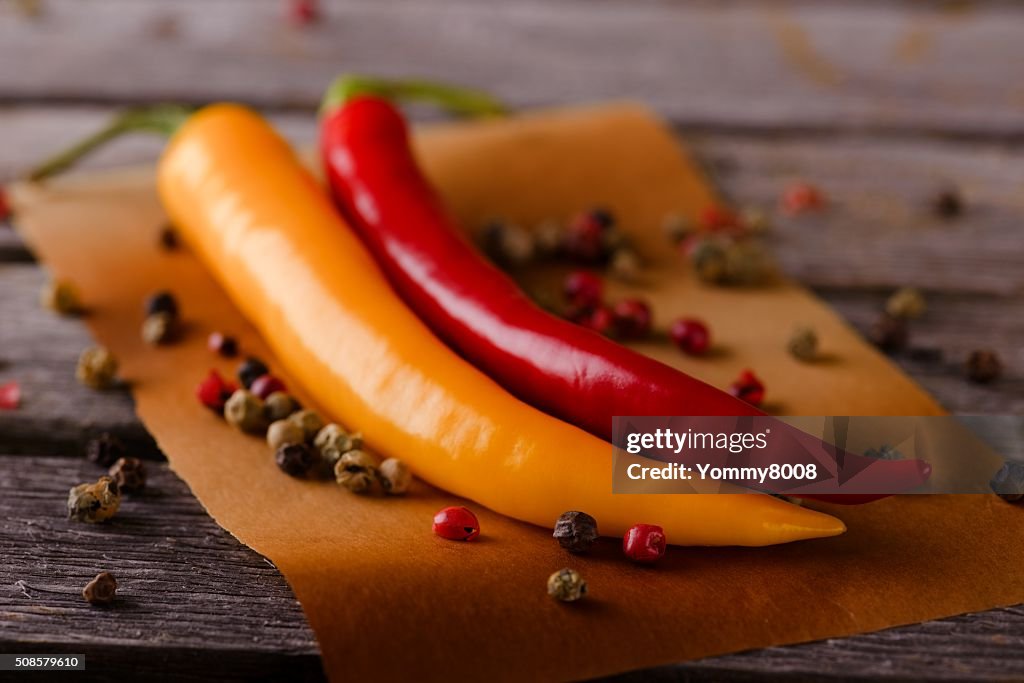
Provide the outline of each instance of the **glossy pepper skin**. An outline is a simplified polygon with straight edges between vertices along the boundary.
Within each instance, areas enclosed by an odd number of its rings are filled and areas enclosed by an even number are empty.
[[[328,416],[361,429],[372,447],[384,456],[400,457],[425,481],[512,517],[546,527],[566,509],[585,509],[600,520],[602,533],[621,535],[638,520],[659,524],[674,544],[758,546],[840,534],[846,527],[836,518],[758,494],[684,495],[612,495],[611,488],[612,449],[606,442],[520,402],[438,340],[395,293],[369,253],[289,147],[257,114],[235,105],[213,105],[189,118],[173,137],[158,166],[158,192],[172,220],[244,314],[257,327],[293,380],[302,384]]]

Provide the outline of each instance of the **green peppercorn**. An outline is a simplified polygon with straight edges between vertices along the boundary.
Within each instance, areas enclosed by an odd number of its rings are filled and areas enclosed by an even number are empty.
[[[395,458],[388,458],[381,463],[378,469],[378,473],[381,485],[386,494],[393,495],[403,495],[408,489],[412,480],[412,473],[406,464],[402,461]]]
[[[768,278],[772,270],[771,260],[766,250],[760,245],[748,240],[729,243],[725,250],[725,268],[724,281],[738,285],[753,285],[760,284]]]
[[[919,318],[926,311],[926,303],[922,294],[915,288],[905,287],[892,294],[886,302],[885,310],[888,315],[893,318],[906,320]]]
[[[270,394],[265,401],[264,406],[268,422],[273,422],[286,419],[300,408],[297,402],[289,393],[278,391]]]
[[[578,511],[569,511],[562,514],[556,522],[554,527],[553,536],[563,548],[572,552],[585,552],[591,547],[598,537],[597,522],[591,515]]]
[[[224,416],[228,423],[245,432],[254,433],[262,432],[267,427],[263,407],[263,402],[252,393],[244,389],[237,389],[225,403]]]
[[[641,260],[638,254],[630,248],[620,248],[613,252],[609,266],[609,271],[611,275],[620,280],[626,282],[636,282],[640,276],[641,270]]]
[[[561,250],[565,237],[565,228],[559,221],[552,219],[547,219],[538,224],[533,233],[535,250],[539,256],[548,257],[554,256]]]
[[[706,238],[699,241],[692,249],[690,258],[698,278],[703,282],[711,284],[721,283],[725,279],[727,265],[725,249],[715,241]]]
[[[117,483],[119,490],[128,493],[136,493],[142,491],[146,484],[146,472],[142,461],[133,457],[121,457],[111,467],[108,474]]]
[[[302,427],[286,419],[272,422],[267,430],[267,440],[268,444],[272,450],[276,451],[283,445],[288,444],[305,443],[305,435]]]
[[[293,477],[303,477],[310,473],[317,464],[317,457],[315,451],[305,443],[287,443],[280,446],[275,453],[275,462],[281,470]]]
[[[84,311],[77,288],[70,281],[62,280],[51,280],[44,285],[40,295],[40,302],[43,307],[61,315],[68,316],[79,315]]]
[[[548,594],[558,600],[565,602],[577,601],[587,594],[587,584],[578,572],[568,568],[564,568],[550,575],[547,582],[547,588]]]
[[[110,476],[102,476],[93,484],[84,483],[71,488],[67,500],[68,518],[81,522],[96,523],[102,522],[114,516],[120,505],[120,491],[117,483]]]
[[[242,384],[243,388],[248,389],[255,380],[261,376],[269,374],[269,369],[262,361],[254,357],[247,357],[239,366],[237,373],[239,379]]]
[[[89,603],[93,605],[108,605],[114,602],[116,595],[117,583],[113,575],[108,572],[101,572],[88,583],[84,588],[82,592],[83,598]]]
[[[118,360],[104,347],[91,347],[84,350],[79,358],[76,370],[76,378],[83,384],[91,388],[99,390],[109,389],[115,385],[118,366]]]
[[[148,317],[158,313],[165,313],[175,318],[179,316],[179,309],[177,301],[173,294],[168,291],[159,291],[150,296],[146,301],[145,308],[145,312]]]
[[[304,409],[296,412],[291,415],[287,419],[302,428],[305,442],[312,442],[324,425],[323,421],[319,414],[312,410],[308,409]]]
[[[347,433],[337,424],[332,423],[323,427],[317,434],[314,440],[314,445],[320,453],[325,462],[333,466],[344,453],[357,449],[361,446],[361,439],[357,440]]]
[[[364,451],[354,450],[343,454],[336,464],[334,470],[336,480],[338,484],[355,493],[366,493],[370,491],[377,479],[377,460]]]
[[[818,339],[814,329],[807,327],[799,327],[793,333],[788,342],[787,347],[790,354],[796,359],[807,362],[812,361],[817,357]]]
[[[173,339],[176,328],[176,318],[173,314],[166,312],[157,312],[146,317],[141,329],[141,334],[144,341],[152,345],[158,345],[167,343]]]

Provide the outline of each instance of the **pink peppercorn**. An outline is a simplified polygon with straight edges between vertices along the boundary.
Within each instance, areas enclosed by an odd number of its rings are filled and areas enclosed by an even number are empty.
[[[763,402],[765,394],[765,387],[763,382],[749,369],[742,372],[735,382],[729,388],[729,393],[734,396],[741,399],[754,406],[759,406]]]
[[[713,205],[704,209],[699,216],[699,226],[705,230],[714,232],[730,230],[737,228],[739,223],[736,213],[726,207]]]
[[[606,234],[614,224],[614,218],[606,211],[599,209],[593,209],[581,213],[575,216],[568,226],[564,239],[565,251],[570,258],[583,263],[597,263],[607,256],[605,241]]]
[[[439,536],[450,540],[473,541],[479,536],[480,526],[477,518],[474,513],[465,507],[457,506],[449,506],[436,513],[433,519],[433,532]]]
[[[652,316],[649,304],[639,299],[631,298],[622,300],[616,303],[612,311],[615,329],[618,335],[624,339],[641,339],[650,333],[652,322]]]
[[[298,26],[304,26],[313,23],[319,19],[319,8],[316,0],[289,0],[288,16],[292,23]]]
[[[703,355],[710,346],[710,333],[706,325],[699,320],[688,318],[682,318],[673,322],[670,328],[670,337],[677,347],[686,353],[692,355]]]
[[[232,358],[238,355],[238,344],[235,338],[219,332],[212,332],[208,338],[208,347],[210,351],[227,358]]]
[[[666,536],[661,526],[647,524],[635,524],[627,531],[623,539],[623,550],[626,556],[635,562],[646,563],[653,563],[663,557],[666,551]]]
[[[819,210],[824,207],[826,202],[824,194],[816,187],[803,181],[789,186],[784,192],[780,201],[782,210],[789,215],[795,215],[811,211]]]
[[[585,271],[574,271],[567,276],[564,282],[563,291],[567,302],[576,307],[591,308],[600,304],[603,297],[603,283],[598,275]]]
[[[13,410],[19,408],[21,397],[21,392],[20,385],[16,380],[0,385],[0,409],[5,410]]]
[[[599,305],[583,320],[581,324],[590,329],[603,335],[607,335],[611,332],[615,322],[613,312],[611,308],[605,305]]]
[[[217,413],[222,415],[226,401],[238,388],[235,383],[225,381],[216,370],[211,369],[208,374],[197,387],[196,396],[203,405]]]
[[[257,397],[264,400],[275,392],[287,392],[286,386],[281,380],[274,376],[269,374],[264,374],[254,380],[250,386],[249,390]]]

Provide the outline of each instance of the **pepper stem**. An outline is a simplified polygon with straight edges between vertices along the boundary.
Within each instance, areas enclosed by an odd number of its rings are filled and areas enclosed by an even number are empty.
[[[325,114],[343,105],[351,99],[360,95],[373,95],[397,101],[419,101],[431,103],[455,115],[473,117],[499,116],[508,112],[503,103],[484,91],[454,86],[427,80],[409,79],[393,80],[350,74],[337,78],[327,90],[321,108],[321,114]]]
[[[110,141],[128,133],[143,132],[169,137],[177,130],[192,113],[195,109],[182,105],[163,104],[145,107],[133,108],[120,113],[105,127],[69,148],[48,159],[27,174],[27,178],[32,181],[40,181],[65,171],[93,151]]]

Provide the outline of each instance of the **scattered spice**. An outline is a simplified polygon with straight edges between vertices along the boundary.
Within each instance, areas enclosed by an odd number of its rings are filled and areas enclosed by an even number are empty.
[[[651,309],[647,303],[637,298],[628,298],[617,302],[613,308],[612,312],[615,331],[622,339],[641,339],[647,336],[651,331],[652,319]]]
[[[287,474],[294,477],[304,477],[312,470],[316,463],[316,453],[306,443],[286,443],[278,447],[275,454],[275,462],[280,469]]]
[[[117,483],[110,476],[102,476],[93,484],[83,483],[70,489],[67,505],[69,519],[90,523],[99,523],[111,518],[116,514],[120,504],[120,491]]]
[[[966,364],[966,369],[968,377],[971,381],[978,383],[988,383],[998,378],[1002,372],[1002,363],[998,355],[993,350],[976,350],[971,353],[968,358]]]
[[[780,202],[782,211],[790,216],[823,209],[826,204],[826,198],[820,189],[806,182],[798,182],[791,185],[783,192]]]
[[[586,309],[592,308],[599,305],[603,299],[603,283],[600,277],[593,273],[577,269],[566,276],[563,286],[563,292],[566,300],[571,306]]]
[[[580,320],[580,324],[602,335],[610,335],[613,330],[615,320],[612,308],[606,305],[600,305]]]
[[[744,232],[757,234],[767,232],[771,229],[771,221],[767,212],[758,207],[746,207],[741,211],[740,218],[740,223]]]
[[[674,344],[684,352],[690,355],[704,355],[710,347],[710,333],[707,327],[702,321],[691,318],[680,318],[673,322],[670,328],[670,337]]]
[[[378,463],[374,457],[362,450],[353,450],[343,454],[335,465],[334,472],[337,483],[353,493],[368,493],[377,479],[377,469]]]
[[[179,307],[176,299],[172,293],[163,289],[151,295],[146,301],[145,308],[145,312],[148,317],[159,313],[166,313],[173,317],[179,316]]]
[[[723,281],[729,284],[748,286],[758,284],[766,280],[772,273],[773,263],[766,249],[758,243],[748,240],[731,242],[725,250],[725,267]]]
[[[870,341],[883,351],[890,353],[902,350],[907,345],[909,338],[909,331],[905,320],[893,317],[887,314],[883,314],[870,329],[869,334]]]
[[[176,327],[176,317],[170,313],[166,312],[159,312],[146,317],[142,326],[141,335],[145,342],[152,345],[160,345],[172,341],[175,335]]]
[[[661,526],[646,524],[635,524],[627,531],[623,539],[623,550],[626,556],[635,562],[646,563],[652,563],[662,558],[666,551],[666,537]]]
[[[602,263],[608,258],[609,234],[614,231],[616,221],[613,215],[607,210],[596,208],[578,213],[571,221],[565,235],[564,249],[568,257],[580,263],[592,265]]]
[[[271,449],[276,451],[286,444],[300,444],[305,443],[305,434],[301,426],[286,419],[281,419],[271,423],[267,430],[267,442]]]
[[[1018,462],[1006,461],[992,478],[990,485],[993,492],[1006,502],[1017,503],[1024,501],[1024,464]]]
[[[933,363],[942,361],[944,357],[944,353],[941,348],[933,347],[913,347],[908,350],[908,358],[915,361]]]
[[[99,390],[109,389],[115,385],[118,367],[118,361],[106,348],[99,346],[85,349],[79,358],[76,370],[76,378],[83,384],[91,388]]]
[[[237,371],[238,378],[244,388],[249,389],[252,383],[259,377],[268,374],[269,370],[265,364],[257,358],[249,356],[241,363]]]
[[[816,332],[810,327],[803,326],[795,329],[787,344],[787,348],[790,354],[795,358],[802,361],[807,362],[813,361],[817,356],[818,348],[818,338]]]
[[[132,457],[122,457],[117,460],[108,472],[109,476],[114,479],[121,491],[128,493],[136,493],[142,491],[146,485],[146,471],[143,463],[140,459]]]
[[[253,381],[249,388],[251,392],[263,401],[273,393],[280,392],[287,392],[284,382],[275,376],[266,374],[259,377]]]
[[[388,458],[381,463],[378,469],[379,480],[384,491],[390,495],[403,495],[408,489],[412,480],[412,473],[406,464],[401,460],[394,458]]]
[[[950,187],[939,192],[932,200],[932,208],[936,215],[941,218],[948,219],[956,218],[962,214],[963,210],[963,203],[960,193],[954,188]]]
[[[43,287],[40,293],[40,303],[43,307],[60,315],[67,316],[80,315],[84,309],[81,298],[75,285],[68,280],[49,280]]]
[[[718,284],[725,280],[727,269],[726,249],[717,241],[709,238],[700,238],[692,244],[689,253],[691,262],[699,279],[703,282],[710,284]]]
[[[196,390],[196,395],[201,404],[214,411],[219,415],[223,416],[225,404],[230,397],[239,388],[235,383],[226,381],[216,370],[211,369],[206,377],[201,381]]]
[[[347,434],[338,424],[332,423],[323,427],[314,438],[314,444],[324,461],[332,467],[336,464],[343,454],[361,448],[361,439],[358,434],[354,435]]]
[[[478,538],[480,533],[480,526],[476,515],[466,507],[458,506],[449,506],[436,513],[433,519],[433,532],[439,536],[450,540],[467,541],[472,541]]]
[[[487,224],[482,231],[482,248],[491,260],[500,265],[507,267],[521,266],[527,263],[533,258],[535,251],[534,237],[526,230],[520,226],[500,220],[494,220]]]
[[[554,525],[553,536],[563,549],[573,552],[586,552],[591,547],[598,537],[597,522],[591,515],[580,511],[567,511],[560,516]]]
[[[926,309],[926,303],[920,291],[911,287],[905,287],[898,290],[890,296],[885,305],[885,312],[892,318],[907,320],[919,318],[923,315]]]
[[[765,389],[764,385],[761,381],[751,370],[747,369],[742,372],[734,383],[729,388],[729,393],[734,396],[741,399],[754,406],[760,406],[764,399],[765,393]]]
[[[283,392],[273,392],[265,399],[264,408],[268,422],[273,422],[285,419],[289,417],[299,409],[299,404],[290,394]]]
[[[292,414],[288,419],[302,428],[304,433],[304,441],[308,442],[312,442],[324,426],[323,420],[317,412],[309,409],[303,409]]]
[[[682,215],[675,213],[671,213],[666,215],[662,222],[662,231],[669,242],[676,245],[681,243],[693,230],[693,228],[689,221]]]
[[[122,441],[117,437],[105,431],[89,441],[86,446],[86,458],[100,467],[109,468],[126,455],[126,449]]]
[[[171,225],[167,224],[161,228],[158,238],[158,243],[161,248],[167,251],[174,251],[178,249],[180,245],[180,238],[175,228]]]
[[[637,252],[630,248],[618,248],[613,253],[610,260],[609,271],[612,276],[624,282],[630,283],[638,280],[642,267],[642,262]]]
[[[538,224],[535,229],[533,234],[534,238],[534,251],[538,256],[549,257],[557,255],[560,251],[564,242],[565,236],[565,229],[557,220],[547,219]]]
[[[714,232],[728,231],[737,228],[739,223],[736,213],[727,207],[716,205],[711,205],[702,210],[699,216],[699,227],[705,231]]]
[[[238,389],[229,397],[224,407],[224,416],[228,423],[241,430],[250,433],[260,433],[267,425],[263,408],[263,401],[245,389]]]
[[[587,592],[587,584],[578,572],[568,568],[564,568],[550,575],[547,582],[547,592],[551,597],[564,602],[574,602],[585,596]]]
[[[226,335],[220,332],[212,332],[208,338],[208,347],[210,351],[226,358],[233,358],[237,356],[238,352],[238,343],[235,337]]]
[[[0,410],[15,410],[20,406],[21,398],[21,390],[19,382],[15,381],[11,381],[4,384],[0,385]]]
[[[113,575],[108,572],[101,572],[95,577],[83,588],[82,595],[85,600],[92,605],[103,606],[112,604],[116,596],[117,583]]]

